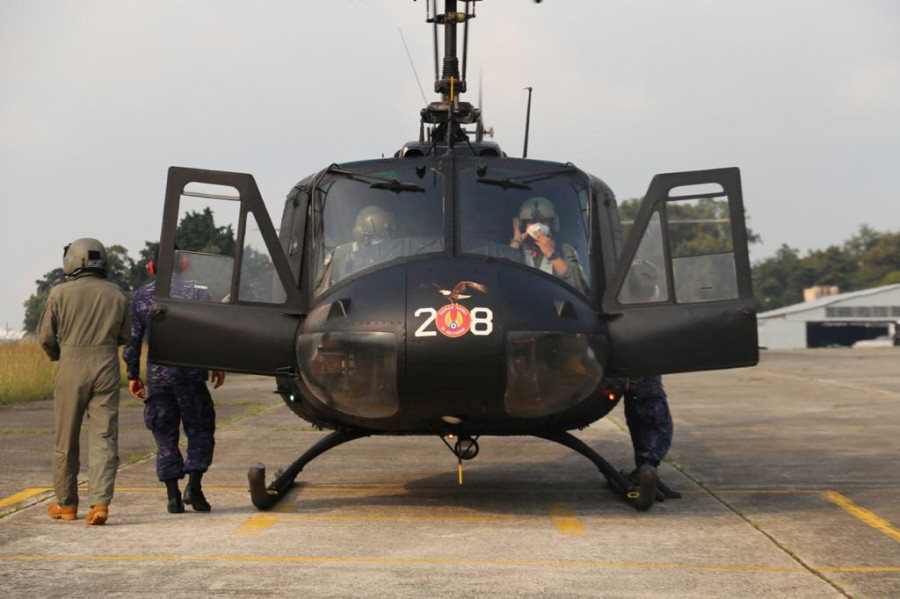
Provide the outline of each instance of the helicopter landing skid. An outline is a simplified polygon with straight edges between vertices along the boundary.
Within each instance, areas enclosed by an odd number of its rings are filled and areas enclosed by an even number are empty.
[[[370,433],[352,430],[342,430],[332,432],[320,440],[311,447],[286,469],[266,488],[265,483],[265,466],[261,464],[252,465],[248,472],[248,478],[252,503],[256,507],[261,510],[268,510],[281,500],[294,483],[296,478],[302,470],[305,465],[323,453],[344,443],[368,436]]]
[[[567,432],[535,434],[534,436],[561,444],[583,455],[595,464],[604,476],[614,492],[639,511],[646,511],[652,506],[656,497],[656,488],[650,493],[642,493],[641,486],[633,485],[624,474],[615,468],[599,454],[575,436]]]

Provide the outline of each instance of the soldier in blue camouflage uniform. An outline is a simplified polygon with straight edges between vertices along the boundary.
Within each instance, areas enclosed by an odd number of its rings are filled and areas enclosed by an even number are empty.
[[[131,341],[126,345],[123,356],[126,363],[131,396],[144,399],[144,417],[147,428],[152,432],[158,448],[156,463],[157,476],[167,487],[169,513],[184,513],[184,504],[191,505],[195,511],[210,511],[211,507],[202,492],[201,483],[202,476],[212,462],[214,445],[215,413],[212,399],[206,385],[208,375],[206,370],[148,363],[147,388],[140,378],[141,344],[150,324],[152,300],[155,293],[155,280],[138,288],[130,303],[132,324]],[[170,297],[211,302],[208,290],[194,281],[182,278],[180,270],[172,277]],[[187,460],[183,459],[179,446],[179,429],[182,422],[187,440]],[[224,372],[212,371],[211,378],[216,389],[224,382]],[[182,497],[178,487],[178,481],[186,474],[190,477]],[[150,264],[150,272],[155,274],[154,260]]]
[[[627,476],[632,485],[639,489],[641,496],[637,501],[639,509],[648,509],[654,501],[669,498],[680,498],[680,493],[669,488],[659,480],[657,468],[670,449],[673,436],[673,423],[667,401],[667,397],[660,374],[629,378],[624,397],[624,407],[627,424],[632,441],[636,468]],[[659,281],[661,272],[652,262],[639,260],[633,263],[629,272],[628,291],[631,302],[637,303],[658,300],[660,296]]]

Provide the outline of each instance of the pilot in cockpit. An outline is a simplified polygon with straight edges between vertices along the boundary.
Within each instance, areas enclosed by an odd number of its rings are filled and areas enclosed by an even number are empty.
[[[361,209],[357,215],[353,230],[354,241],[338,245],[325,260],[326,271],[322,281],[327,287],[360,270],[394,258],[390,253],[397,248],[388,248],[382,245],[396,235],[396,223],[393,213],[379,206],[371,205]]]
[[[560,228],[560,219],[552,202],[545,197],[533,197],[526,200],[521,206],[518,215],[513,218],[513,236],[509,244],[511,248],[520,252],[523,262],[527,265],[558,276],[586,295],[589,291],[576,249],[568,243],[560,243],[558,239]]]

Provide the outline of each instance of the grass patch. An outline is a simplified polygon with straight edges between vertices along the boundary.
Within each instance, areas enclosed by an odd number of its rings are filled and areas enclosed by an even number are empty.
[[[286,426],[274,427],[272,430],[275,432],[322,432],[324,429],[310,425],[299,425],[295,426]]]
[[[132,455],[127,458],[120,463],[120,467],[135,464],[151,457],[155,455],[156,451],[149,451],[143,453]]]
[[[0,405],[37,398],[46,398],[52,396],[54,378],[56,373],[57,364],[50,361],[37,342],[32,339],[24,339],[18,342],[0,345]]]
[[[38,343],[33,337],[27,337],[15,343],[0,344],[0,406],[22,401],[52,398],[54,382],[58,364],[57,362],[51,362]],[[124,362],[121,358],[122,348],[119,348],[119,364],[123,387],[127,388],[127,376]],[[146,377],[146,345],[142,354],[142,377]]]
[[[233,417],[217,425],[217,427],[224,427],[234,423],[248,417],[252,417],[261,413],[270,406],[255,406],[246,410],[241,414]]]
[[[30,435],[53,434],[55,430],[51,429],[42,429],[12,428],[0,428],[0,436],[5,435]]]

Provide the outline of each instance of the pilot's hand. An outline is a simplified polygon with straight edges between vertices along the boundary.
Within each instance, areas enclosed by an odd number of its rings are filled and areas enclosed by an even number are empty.
[[[214,389],[218,388],[224,383],[225,377],[225,372],[221,371],[210,371],[210,379],[213,383]]]
[[[538,230],[534,235],[535,242],[545,257],[551,256],[555,251],[555,242],[548,236]]]
[[[131,396],[136,398],[145,399],[146,397],[146,392],[144,384],[141,379],[136,379],[132,380],[129,380],[128,384],[129,388],[129,392]]]
[[[521,231],[520,219],[517,215],[513,220],[513,236],[510,244],[515,244],[515,247],[521,246],[521,245],[525,240],[527,236],[527,233]]]

